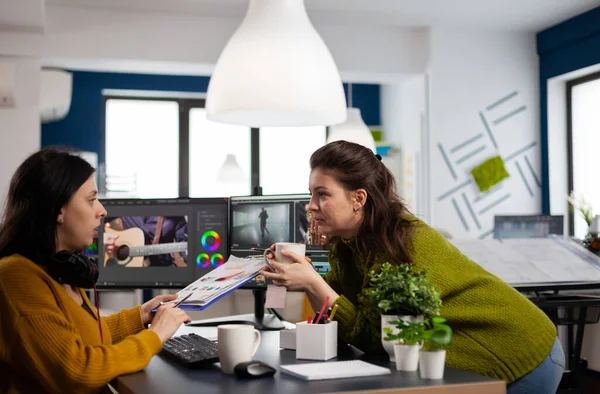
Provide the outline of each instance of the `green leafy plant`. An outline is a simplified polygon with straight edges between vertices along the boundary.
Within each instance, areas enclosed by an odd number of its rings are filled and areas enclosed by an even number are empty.
[[[446,319],[438,315],[424,321],[424,329],[422,333],[423,350],[428,351],[435,351],[442,350],[450,346],[452,342],[452,330],[450,326],[446,324]]]
[[[370,288],[364,292],[381,314],[394,315],[431,316],[438,315],[441,302],[439,294],[433,285],[427,278],[426,272],[417,270],[410,264],[393,265],[384,263],[380,272],[370,271]]]
[[[396,341],[401,344],[408,345],[417,345],[422,341],[425,328],[424,322],[408,322],[401,320],[396,320],[388,322],[400,331],[394,335],[394,329],[385,326],[383,330],[385,335],[384,340],[389,341]]]

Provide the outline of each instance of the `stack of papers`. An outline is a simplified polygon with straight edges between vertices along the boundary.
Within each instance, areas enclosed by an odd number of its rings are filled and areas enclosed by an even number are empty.
[[[211,271],[182,290],[177,293],[178,297],[175,302],[186,299],[178,306],[183,309],[188,309],[201,310],[207,307],[220,298],[257,276],[262,269],[266,267],[263,255],[246,258],[241,258],[231,255],[226,263]]]
[[[600,258],[589,251],[572,239],[560,237],[549,237],[547,238],[499,239],[483,240],[450,240],[454,245],[465,255],[488,271],[511,285],[543,283],[578,282],[600,282]]]

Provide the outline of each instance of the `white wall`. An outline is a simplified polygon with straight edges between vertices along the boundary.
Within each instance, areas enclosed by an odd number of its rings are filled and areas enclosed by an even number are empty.
[[[39,149],[41,140],[40,127],[39,100],[39,75],[40,65],[38,60],[21,58],[4,58],[0,56],[0,62],[6,62],[14,64],[16,68],[15,78],[14,101],[15,105],[11,107],[0,107],[0,147],[0,205],[3,209],[10,179],[18,166],[28,155]]]
[[[401,168],[396,178],[399,194],[412,212],[428,222],[428,205],[425,199],[428,175],[427,170],[428,166],[424,159],[428,159],[424,153],[427,149],[425,143],[427,135],[426,130],[426,85],[425,76],[423,74],[410,77],[400,83],[381,86],[381,113],[382,125],[385,135],[385,140],[389,141],[399,149]]]
[[[432,206],[430,222],[436,227],[446,229],[454,237],[482,237],[490,234],[494,214],[537,214],[541,209],[538,82],[538,65],[534,34],[508,32],[466,31],[433,29],[431,33],[430,94],[430,142],[431,188],[430,199]],[[506,160],[506,168],[511,177],[487,193],[480,194],[470,174],[471,168],[498,154]],[[505,119],[512,111],[520,111]],[[450,164],[445,162],[442,149]]]

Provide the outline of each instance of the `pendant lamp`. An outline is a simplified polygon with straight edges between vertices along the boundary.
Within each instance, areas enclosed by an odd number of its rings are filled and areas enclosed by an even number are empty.
[[[352,108],[352,84],[348,84],[348,100],[350,108],[348,108],[346,121],[342,123],[330,127],[327,140],[327,143],[339,140],[343,140],[356,143],[371,149],[376,154],[376,145],[372,134],[370,130],[364,122],[361,116],[360,109],[356,108]]]
[[[309,20],[303,0],[250,0],[246,15],[241,24],[226,45],[217,62],[209,83],[206,100],[207,118],[212,121],[253,127],[270,126],[324,126],[343,122],[346,116],[343,86],[335,63],[327,47]]]
[[[218,181],[227,183],[238,182],[244,181],[244,175],[242,170],[234,154],[227,154],[224,162],[218,172],[217,179]]]

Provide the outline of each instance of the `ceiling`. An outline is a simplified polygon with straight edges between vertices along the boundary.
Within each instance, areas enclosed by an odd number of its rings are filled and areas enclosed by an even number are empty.
[[[600,6],[600,0],[305,0],[309,16],[320,23],[339,24],[385,25],[415,27],[439,27],[466,28],[525,31],[535,32],[539,31],[596,7]],[[81,7],[96,9],[110,9],[122,11],[164,13],[220,17],[243,17],[249,0],[46,0],[47,7],[58,6]]]
[[[16,32],[23,33],[44,33],[45,17],[43,0],[0,0],[0,31]]]

